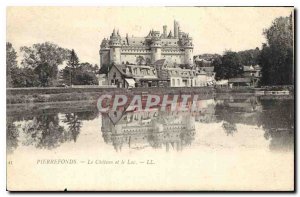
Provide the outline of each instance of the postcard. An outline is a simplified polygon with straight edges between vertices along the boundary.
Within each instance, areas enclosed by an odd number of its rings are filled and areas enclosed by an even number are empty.
[[[7,7],[6,68],[6,109],[7,191],[294,191],[295,156],[294,151],[295,144],[294,35],[294,7]]]

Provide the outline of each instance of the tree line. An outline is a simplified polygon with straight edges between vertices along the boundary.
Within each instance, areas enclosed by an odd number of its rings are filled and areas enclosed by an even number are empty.
[[[262,69],[261,71],[262,77],[260,81],[260,85],[292,85],[294,82],[294,64],[293,55],[294,57],[293,19],[291,14],[290,16],[277,18],[273,21],[271,26],[262,32],[266,39],[266,43],[263,43],[261,51],[258,47],[254,49],[236,52],[230,51],[225,51],[223,55],[211,54],[205,54],[199,57],[209,60],[211,65],[214,66],[214,70],[216,73],[216,80],[238,77],[242,75],[244,65],[260,65]]]
[[[6,47],[7,87],[52,87],[64,85],[97,85],[98,81],[96,75],[99,71],[99,67],[86,62],[81,63],[75,51],[63,48],[55,44],[49,42],[33,44],[31,47],[24,46],[19,49],[22,55],[20,64],[18,64],[16,51],[13,47],[11,43],[7,42]],[[59,70],[59,67],[64,67],[63,69]]]

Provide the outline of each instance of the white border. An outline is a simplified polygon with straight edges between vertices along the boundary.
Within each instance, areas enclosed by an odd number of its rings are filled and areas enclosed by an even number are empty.
[[[203,1],[195,0],[170,0],[166,1],[158,0],[145,1],[131,0],[103,0],[99,1],[91,0],[28,0],[9,0],[11,1],[5,0],[0,2],[0,24],[1,28],[0,32],[1,42],[2,44],[0,48],[2,64],[0,75],[0,88],[2,95],[0,99],[1,105],[0,122],[1,128],[0,133],[2,142],[0,154],[1,158],[0,163],[1,167],[0,169],[1,185],[0,190],[2,195],[8,196],[10,193],[6,191],[6,141],[5,143],[6,135],[6,96],[5,98],[6,93],[5,89],[6,89],[5,55],[6,29],[6,7],[9,6],[294,6],[299,9],[299,1],[287,0],[251,0],[247,1],[243,0],[201,0]],[[297,70],[298,77],[299,75],[299,67]],[[64,195],[63,193],[59,193],[58,196]],[[296,26],[298,26],[299,20],[297,20]],[[259,197],[265,194],[257,194]],[[299,89],[298,85],[296,91],[297,93]],[[299,51],[297,50],[297,55],[299,55]],[[84,195],[82,192],[78,195]],[[155,194],[160,196],[163,194]],[[290,195],[288,194],[281,194],[284,195]],[[299,118],[297,117],[297,123]],[[41,196],[41,193],[37,194]],[[119,195],[118,193],[113,195]],[[217,193],[212,195],[218,195]],[[100,194],[103,195],[108,195],[106,194]]]

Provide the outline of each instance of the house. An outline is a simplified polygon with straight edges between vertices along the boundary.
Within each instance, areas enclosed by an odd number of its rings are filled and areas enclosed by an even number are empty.
[[[139,65],[113,65],[111,69],[108,74],[108,81],[109,85],[112,85],[120,88],[141,87],[153,87],[157,86],[158,81],[156,69],[155,68],[151,66]]]
[[[228,80],[223,80],[225,79],[217,81],[216,82],[215,86],[216,84],[216,87],[228,87]]]
[[[160,59],[162,60],[159,60],[154,63],[157,70],[159,80],[163,82],[165,87],[191,87],[195,85],[194,79],[196,75],[196,71],[189,69],[185,69],[181,68],[165,59]]]
[[[261,67],[258,65],[254,65],[256,66],[249,65],[251,66],[243,66],[243,76],[246,77],[253,77],[260,78],[261,76]]]
[[[261,67],[258,65],[252,66],[254,65],[249,65],[251,66],[243,66],[243,73],[241,77],[236,78],[232,78],[228,80],[228,83],[230,87],[244,86],[252,87],[256,87],[261,77]]]
[[[242,86],[247,87],[248,85],[248,87],[252,86],[252,82],[251,84],[252,81],[250,77],[245,77],[241,78],[231,78],[228,80],[228,84],[230,88],[234,87],[238,87]]]
[[[96,78],[97,76],[99,86],[104,86],[108,84],[107,82],[107,78],[105,74],[96,74]]]
[[[258,65],[254,65],[256,66],[249,65],[251,66],[243,66],[243,77],[250,78],[251,78],[251,80],[252,86],[256,87],[257,86],[259,81],[260,81],[261,75],[261,67]]]
[[[200,71],[196,73],[195,81],[195,85],[194,86],[198,87],[209,86],[213,86],[215,83],[215,74],[213,73],[202,71]]]
[[[154,65],[130,65],[126,64],[118,65],[113,65],[111,69],[108,74],[108,84],[117,87],[121,88],[140,87],[194,87],[211,86],[215,84],[215,74],[213,71],[214,67],[203,67],[202,71],[197,70],[185,68],[178,67],[175,63],[170,62],[165,59],[162,59],[155,62]]]

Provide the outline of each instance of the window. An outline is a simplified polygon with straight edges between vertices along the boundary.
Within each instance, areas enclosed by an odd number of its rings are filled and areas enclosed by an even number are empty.
[[[175,79],[172,79],[172,86],[175,86]]]
[[[179,87],[180,85],[180,79],[177,79],[177,83]]]

